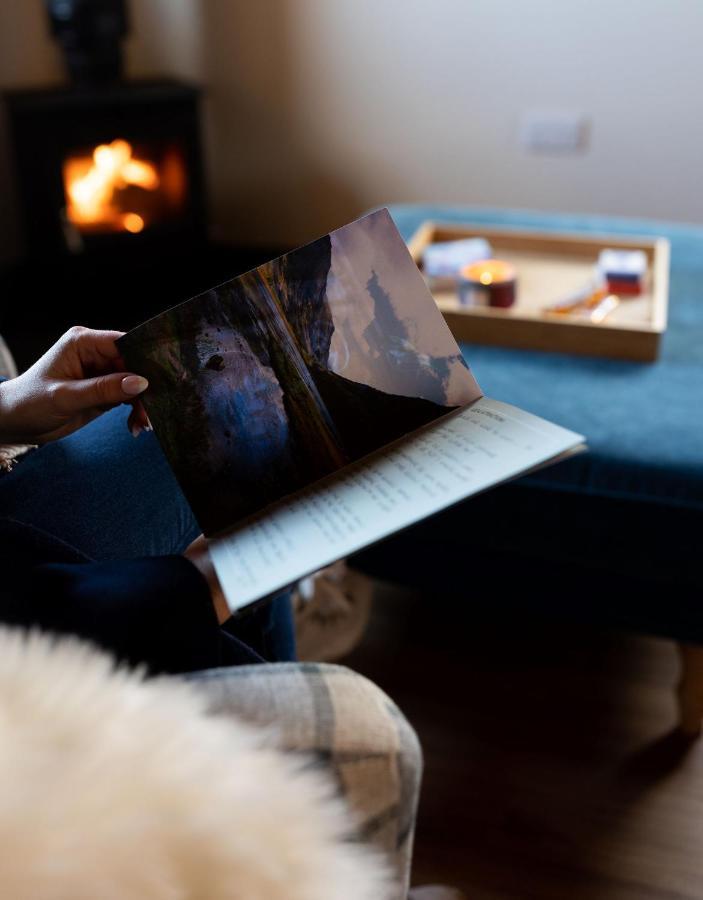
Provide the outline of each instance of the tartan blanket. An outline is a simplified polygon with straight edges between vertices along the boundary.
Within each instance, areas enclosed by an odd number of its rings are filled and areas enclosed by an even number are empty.
[[[19,457],[30,449],[35,445],[12,445],[6,444],[0,446],[0,470],[10,471]],[[0,334],[0,381],[15,377],[17,374],[17,368],[13,357],[2,336]]]
[[[315,663],[286,663],[211,670],[190,675],[188,679],[206,693],[210,710],[218,714],[234,714],[250,722],[275,732],[283,749],[308,755],[314,765],[324,766],[335,778],[340,792],[356,819],[356,840],[372,843],[386,853],[397,874],[397,900],[405,900],[408,893],[414,828],[422,770],[422,754],[416,734],[401,712],[379,688],[367,679],[341,666]]]

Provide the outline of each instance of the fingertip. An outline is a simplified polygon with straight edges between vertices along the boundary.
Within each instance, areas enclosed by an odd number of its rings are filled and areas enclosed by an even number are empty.
[[[147,388],[149,383],[147,379],[138,375],[126,375],[121,382],[121,387],[124,394],[129,397],[135,397],[144,392]]]

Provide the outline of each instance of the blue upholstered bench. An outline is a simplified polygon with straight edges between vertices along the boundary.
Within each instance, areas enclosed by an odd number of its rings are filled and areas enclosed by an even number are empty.
[[[359,563],[373,574],[466,595],[471,611],[504,595],[515,606],[668,636],[685,643],[703,645],[703,323],[703,228],[658,222],[464,207],[396,205],[390,211],[406,241],[423,220],[468,222],[576,232],[603,232],[666,236],[672,241],[669,322],[659,361],[648,364],[462,344],[464,355],[486,394],[517,405],[587,436],[589,452],[473,499],[365,553]],[[683,660],[703,672],[703,647],[697,646]],[[690,729],[703,714],[703,679],[697,708],[688,714]],[[489,577],[476,582],[482,567]]]

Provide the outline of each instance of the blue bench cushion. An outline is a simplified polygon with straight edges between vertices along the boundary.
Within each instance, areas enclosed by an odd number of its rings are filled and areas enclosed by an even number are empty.
[[[538,488],[703,511],[703,228],[648,221],[459,207],[393,204],[389,209],[404,238],[408,239],[425,219],[589,233],[600,232],[666,236],[672,242],[669,323],[658,362],[640,363],[462,344],[462,350],[485,394],[521,407],[587,436],[590,452],[520,480],[521,484]]]
[[[580,623],[587,622],[703,644],[703,573],[699,564],[700,514],[692,510],[544,489],[519,481],[479,495],[358,554],[350,563],[373,576],[422,590],[427,596],[428,615],[445,617],[448,627],[471,627],[476,619],[485,616],[511,622],[537,614]]]

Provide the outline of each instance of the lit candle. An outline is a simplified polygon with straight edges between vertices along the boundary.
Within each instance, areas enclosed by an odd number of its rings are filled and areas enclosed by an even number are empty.
[[[459,282],[459,292],[460,302],[464,305],[488,305],[493,307],[508,308],[514,304],[516,293],[516,275],[514,266],[507,262],[496,259],[488,259],[469,264],[461,270]]]

